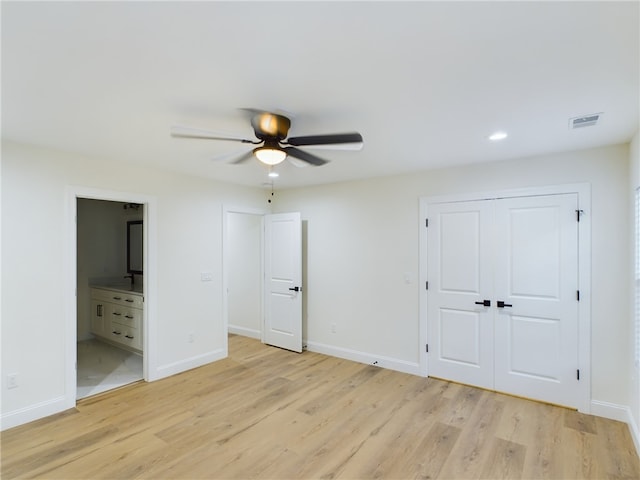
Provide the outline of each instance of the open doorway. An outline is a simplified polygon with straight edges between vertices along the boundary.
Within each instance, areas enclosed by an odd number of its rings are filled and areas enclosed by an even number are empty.
[[[144,273],[141,281],[137,275],[135,280],[143,288],[142,328],[144,336],[140,339],[144,354],[142,358],[143,368],[143,380],[150,381],[157,379],[157,349],[155,321],[157,314],[157,257],[156,253],[157,239],[157,199],[153,196],[143,194],[78,186],[68,186],[67,191],[67,230],[65,260],[66,267],[65,278],[66,291],[65,310],[67,312],[65,326],[65,386],[64,403],[68,409],[75,407],[78,399],[77,393],[78,321],[78,298],[82,295],[82,283],[78,278],[78,229],[77,220],[78,200],[87,199],[126,203],[134,203],[142,205],[143,226],[142,231],[143,242],[142,253],[142,266]]]
[[[224,291],[226,302],[226,317],[228,334],[244,336],[262,340],[263,318],[263,217],[266,212],[237,208],[226,208],[224,214]]]
[[[144,215],[144,204],[88,198],[77,198],[76,213],[77,217],[76,240],[76,320],[77,340],[76,351],[77,371],[76,398],[81,399],[144,379],[143,354],[144,321],[143,242],[142,230]]]
[[[228,330],[231,333],[261,339],[262,323],[262,215],[247,213],[229,212],[227,216],[227,238],[225,256],[228,265],[227,274]]]
[[[303,350],[302,332],[303,328],[302,315],[303,311],[302,274],[302,224],[299,212],[272,214],[256,211],[224,208],[223,273],[224,316],[228,334],[256,338],[267,344],[299,352]]]

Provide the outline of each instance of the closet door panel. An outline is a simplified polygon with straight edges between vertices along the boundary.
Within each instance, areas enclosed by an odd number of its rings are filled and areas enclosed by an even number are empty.
[[[493,386],[493,327],[491,317],[491,308],[483,305],[483,301],[491,296],[491,270],[490,259],[487,253],[490,247],[489,230],[485,227],[491,224],[491,209],[489,203],[480,201],[440,204],[430,207],[429,227],[427,232],[429,284],[428,306],[429,370],[431,376],[455,380],[463,383],[489,388]]]
[[[495,300],[504,302],[504,308],[497,305],[495,320],[495,389],[527,397],[568,406],[577,405],[578,323],[578,308],[576,295],[578,278],[577,266],[578,254],[577,243],[578,225],[576,220],[577,194],[503,199],[495,202],[495,253],[494,270]]]

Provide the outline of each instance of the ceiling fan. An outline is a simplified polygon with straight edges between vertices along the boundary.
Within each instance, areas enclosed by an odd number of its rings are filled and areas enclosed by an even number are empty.
[[[181,126],[172,126],[171,131],[172,137],[232,141],[257,146],[253,149],[243,153],[231,163],[237,164],[245,162],[254,156],[261,162],[269,166],[277,165],[288,158],[295,166],[304,166],[308,164],[318,166],[328,163],[328,160],[324,159],[297,147],[324,148],[347,150],[360,150],[363,145],[362,135],[356,132],[292,137],[287,138],[291,122],[289,118],[283,115],[270,112],[252,109],[242,109],[252,113],[251,122],[256,139],[249,139],[233,136],[224,136],[218,133],[196,128]]]

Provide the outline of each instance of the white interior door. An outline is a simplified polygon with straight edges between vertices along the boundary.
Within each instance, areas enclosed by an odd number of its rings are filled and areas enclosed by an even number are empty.
[[[428,254],[428,301],[429,375],[558,404],[576,407],[580,401],[577,383],[578,351],[578,224],[576,220],[577,194],[564,194],[429,205]]]
[[[298,352],[302,352],[302,274],[301,217],[299,212],[268,215],[264,216],[265,224],[265,298],[264,343]]]
[[[579,390],[577,386],[578,348],[578,224],[576,220],[577,194],[503,199],[495,202],[495,252],[494,263],[495,299],[504,302],[505,307],[495,309],[495,388],[500,391],[568,406],[577,406]]]
[[[493,324],[491,307],[483,305],[485,300],[492,301],[492,267],[489,254],[492,214],[491,203],[484,201],[437,204],[429,209],[428,263],[429,273],[428,333],[430,352],[429,372],[431,376],[453,380],[485,388],[493,388]]]

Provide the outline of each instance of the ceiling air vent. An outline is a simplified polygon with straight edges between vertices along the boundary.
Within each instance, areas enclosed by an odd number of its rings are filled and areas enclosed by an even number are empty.
[[[602,114],[603,113],[593,113],[595,114],[584,115],[586,116],[574,117],[569,119],[569,128],[572,129],[582,128],[584,127],[593,126],[597,124]]]

